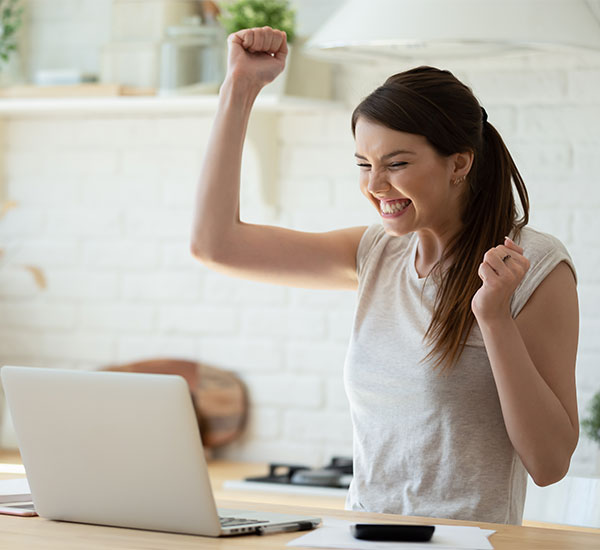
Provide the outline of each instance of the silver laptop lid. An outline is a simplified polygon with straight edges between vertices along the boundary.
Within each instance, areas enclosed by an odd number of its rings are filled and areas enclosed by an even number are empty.
[[[0,372],[37,513],[41,516],[51,519],[212,536],[219,536],[221,530],[209,480],[197,423],[186,381],[178,376],[78,371],[6,366]]]

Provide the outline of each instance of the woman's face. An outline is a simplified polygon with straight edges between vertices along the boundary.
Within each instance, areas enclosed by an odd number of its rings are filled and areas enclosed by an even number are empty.
[[[439,236],[454,234],[460,227],[460,198],[465,183],[456,185],[452,182],[464,174],[463,155],[440,156],[423,136],[396,131],[365,118],[359,118],[355,128],[356,159],[360,169],[360,189],[379,212],[386,232],[398,236],[421,230],[428,230]]]

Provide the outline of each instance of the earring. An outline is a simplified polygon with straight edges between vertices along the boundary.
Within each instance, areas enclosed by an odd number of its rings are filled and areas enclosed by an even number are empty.
[[[452,181],[453,185],[458,185],[464,182],[465,180],[465,176],[462,176]]]

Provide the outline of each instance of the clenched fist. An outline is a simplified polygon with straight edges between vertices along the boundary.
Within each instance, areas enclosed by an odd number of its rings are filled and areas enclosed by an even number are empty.
[[[271,82],[283,71],[288,50],[285,32],[266,27],[241,30],[228,36],[229,49],[228,54],[228,65],[227,72],[229,77],[262,87]]]
[[[482,285],[472,299],[472,311],[479,322],[501,316],[510,316],[510,300],[516,289],[523,279],[530,266],[530,262],[523,254],[524,250],[506,236],[504,243],[492,248],[487,251],[479,268],[478,274],[482,281]]]

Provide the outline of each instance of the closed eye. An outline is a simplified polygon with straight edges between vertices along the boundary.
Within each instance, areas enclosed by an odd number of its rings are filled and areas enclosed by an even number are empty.
[[[394,162],[396,163],[391,163],[389,164],[389,168],[399,168],[409,164],[406,162]],[[371,165],[367,163],[357,163],[357,166],[364,169],[370,169]]]

